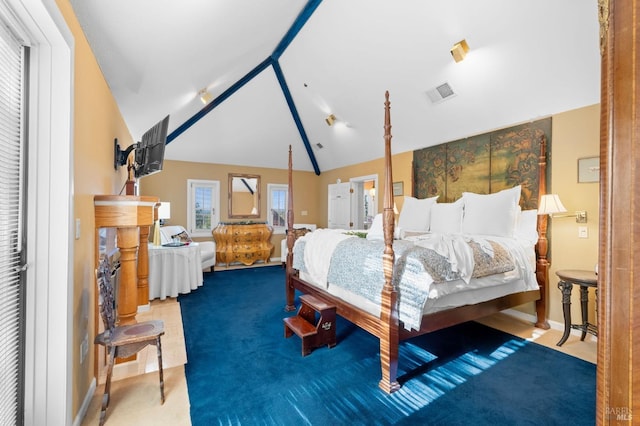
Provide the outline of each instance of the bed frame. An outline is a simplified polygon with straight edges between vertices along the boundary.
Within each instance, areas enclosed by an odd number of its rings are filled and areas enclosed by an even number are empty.
[[[296,289],[305,294],[311,294],[335,306],[337,314],[379,338],[380,344],[381,379],[378,386],[387,393],[392,393],[401,387],[397,374],[399,346],[400,341],[482,317],[529,302],[536,301],[537,328],[549,329],[549,325],[546,319],[546,299],[549,263],[547,260],[546,215],[538,215],[538,227],[539,239],[536,245],[536,276],[539,286],[539,290],[516,293],[473,305],[467,305],[423,316],[420,330],[407,330],[399,323],[397,309],[397,291],[392,282],[392,270],[394,262],[393,240],[395,219],[393,210],[390,106],[388,90],[385,94],[385,115],[384,132],[385,150],[385,166],[383,212],[383,223],[385,247],[382,258],[385,283],[381,295],[381,312],[379,317],[370,314],[302,280],[292,266],[293,257],[294,231],[292,164],[291,146],[289,149],[289,181],[287,221],[286,293],[286,311],[296,310],[294,303]],[[546,140],[542,140],[539,161],[539,195],[546,193]]]

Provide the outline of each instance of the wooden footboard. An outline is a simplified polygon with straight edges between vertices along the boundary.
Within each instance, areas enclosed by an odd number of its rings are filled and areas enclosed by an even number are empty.
[[[503,310],[536,300],[538,317],[536,327],[549,328],[546,319],[546,287],[549,263],[546,259],[546,217],[539,217],[538,224],[540,239],[536,247],[538,256],[536,275],[539,283],[539,290],[516,293],[477,304],[464,306],[423,316],[421,330],[407,331],[399,322],[397,308],[397,291],[393,285],[392,276],[394,261],[393,241],[395,217],[393,210],[390,105],[388,92],[385,92],[385,121],[384,125],[385,157],[385,167],[383,205],[383,223],[385,247],[382,259],[384,276],[384,284],[381,295],[381,308],[379,317],[373,315],[302,280],[292,265],[293,257],[294,233],[292,161],[291,147],[289,147],[289,192],[287,220],[286,290],[286,311],[294,311],[295,307],[295,293],[296,289],[305,294],[311,294],[335,306],[337,314],[379,338],[380,344],[381,379],[378,386],[389,394],[400,388],[397,375],[399,341],[468,321],[477,319]],[[546,145],[543,140],[540,157],[540,195],[546,193]]]

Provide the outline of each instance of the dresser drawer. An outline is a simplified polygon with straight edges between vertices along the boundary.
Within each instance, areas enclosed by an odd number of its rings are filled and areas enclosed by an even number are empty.
[[[270,257],[273,250],[273,245],[270,241],[272,230],[267,224],[245,224],[241,223],[235,224],[224,223],[218,225],[213,231],[213,235],[216,242],[216,258],[218,262],[228,265],[232,263],[240,263],[246,265],[251,265],[257,261],[269,262]]]

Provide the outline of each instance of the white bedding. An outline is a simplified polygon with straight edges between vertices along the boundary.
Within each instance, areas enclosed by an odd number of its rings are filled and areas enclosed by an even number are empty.
[[[452,265],[461,272],[462,279],[451,281],[436,283],[426,274],[419,277],[421,285],[425,285],[429,295],[422,309],[422,314],[431,313],[459,306],[481,302],[512,293],[539,289],[535,276],[535,251],[532,243],[523,239],[489,236],[472,236],[476,242],[488,239],[498,242],[507,248],[513,259],[515,267],[512,271],[494,275],[470,279],[470,275],[473,270],[472,255],[465,251],[464,239],[471,236],[449,236],[426,233],[405,238],[415,243],[434,250],[443,255],[450,255]],[[332,252],[331,243],[322,242],[314,249],[310,239],[306,241],[304,255],[306,272],[300,269],[300,277],[311,284],[327,290],[330,293],[378,317],[380,311],[378,304],[339,286],[326,282],[327,273],[318,270],[328,267]],[[343,239],[348,237],[343,231],[329,230],[334,236],[317,234],[314,238],[321,241],[335,237],[337,240],[333,246]],[[401,318],[407,329],[418,329],[421,325],[414,319]],[[307,235],[316,234],[318,231]]]

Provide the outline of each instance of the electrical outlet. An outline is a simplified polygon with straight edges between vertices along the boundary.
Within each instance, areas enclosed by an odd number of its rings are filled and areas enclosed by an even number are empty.
[[[578,229],[578,237],[581,238],[588,238],[588,228],[585,226],[579,226]]]
[[[308,215],[308,211],[304,210],[305,211],[301,211],[301,216],[306,216]]]

